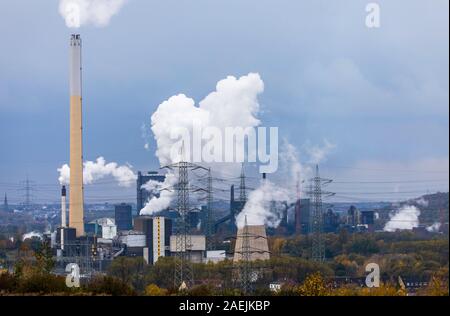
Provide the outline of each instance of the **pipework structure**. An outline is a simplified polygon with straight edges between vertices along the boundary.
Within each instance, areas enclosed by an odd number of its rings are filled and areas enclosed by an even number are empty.
[[[81,51],[82,43],[80,34],[72,34],[70,40],[70,130],[70,177],[69,212],[69,227],[75,228],[77,237],[84,235],[84,223],[83,219],[84,215],[83,172],[82,125],[82,74]]]

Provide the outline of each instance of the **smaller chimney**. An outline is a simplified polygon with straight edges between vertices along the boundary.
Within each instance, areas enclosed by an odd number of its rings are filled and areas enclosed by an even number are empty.
[[[61,191],[61,227],[67,227],[66,214],[66,188],[63,184]]]

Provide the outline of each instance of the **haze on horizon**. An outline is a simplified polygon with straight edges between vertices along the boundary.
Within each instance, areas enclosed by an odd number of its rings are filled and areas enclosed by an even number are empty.
[[[262,109],[262,126],[279,126],[280,139],[285,138],[299,150],[301,162],[307,163],[308,152],[316,146],[323,146],[325,140],[334,146],[321,165],[321,174],[336,181],[332,189],[349,200],[400,200],[438,191],[448,191],[449,183],[449,50],[449,4],[447,0],[425,1],[375,1],[381,6],[381,28],[369,30],[365,25],[365,6],[369,1],[302,1],[236,0],[137,1],[129,0],[111,20],[107,27],[82,26],[79,30],[83,38],[84,159],[90,161],[102,156],[121,165],[130,163],[135,171],[159,168],[154,152],[157,146],[148,130],[151,116],[161,102],[180,92],[199,101],[213,90],[217,82],[229,75],[239,77],[255,71],[261,75],[265,88],[259,99]],[[57,168],[68,162],[69,143],[68,46],[70,32],[58,11],[58,1],[17,0],[0,2],[0,146],[0,196],[7,192],[11,204],[22,201],[19,182],[28,177],[36,182],[36,201],[57,201],[59,192]],[[86,186],[86,195],[101,202],[104,196],[116,196],[125,201],[134,201],[135,187],[125,189],[107,184]]]

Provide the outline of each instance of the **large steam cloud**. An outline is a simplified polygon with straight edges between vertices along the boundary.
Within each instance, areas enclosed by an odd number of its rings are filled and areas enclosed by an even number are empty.
[[[128,187],[132,185],[137,177],[132,170],[131,166],[125,165],[119,165],[114,162],[107,163],[103,157],[99,157],[95,162],[89,161],[84,162],[83,175],[83,180],[84,184],[90,184],[98,180],[108,176],[112,176],[117,182],[119,186]],[[56,170],[60,173],[59,182],[62,184],[69,184],[70,178],[70,169],[69,165],[65,164]]]
[[[126,0],[60,0],[59,7],[59,12],[65,20],[67,27],[72,28],[78,28],[85,24],[92,24],[96,26],[105,26],[109,24],[111,17],[118,13],[124,4]]]
[[[161,166],[177,162],[172,150],[181,146],[180,140],[172,138],[173,132],[181,129],[188,130],[192,135],[194,128],[203,128],[211,126],[221,129],[228,127],[256,127],[261,123],[257,117],[260,108],[257,97],[264,89],[264,84],[258,73],[250,73],[239,78],[231,76],[219,81],[216,86],[216,90],[212,92],[196,105],[194,100],[183,94],[176,95],[161,103],[151,117],[151,129],[157,144],[156,155]],[[152,214],[160,211],[169,206],[175,193],[168,191],[162,191],[159,197],[153,197],[141,211],[140,214]],[[229,173],[237,173],[241,169],[238,163],[221,163],[219,170]],[[162,187],[172,187],[176,182],[176,176],[169,172]],[[241,150],[245,147],[236,139],[236,152]],[[216,143],[210,139],[209,143],[213,143],[214,148],[222,147],[223,143]],[[190,148],[185,148],[187,157],[192,160]],[[150,183],[150,190],[154,189]]]
[[[405,205],[392,215],[390,219],[386,224],[383,231],[394,232],[397,230],[411,230],[414,228],[419,226],[419,221],[420,211],[416,206]]]

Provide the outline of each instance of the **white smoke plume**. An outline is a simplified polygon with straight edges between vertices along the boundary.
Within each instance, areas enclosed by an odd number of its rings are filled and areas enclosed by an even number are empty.
[[[310,157],[309,162],[309,163],[314,164],[318,164],[324,161],[331,151],[336,148],[336,145],[331,143],[327,139],[323,139],[323,146],[315,145],[317,146],[308,146],[307,145],[306,150]]]
[[[420,211],[416,206],[405,205],[395,212],[394,214],[390,215],[390,220],[386,223],[384,227],[384,231],[390,232],[394,232],[397,230],[411,230],[414,228],[419,226],[419,221]]]
[[[242,228],[245,224],[245,217],[247,220],[247,225],[266,225],[270,227],[277,227],[282,219],[282,209],[272,209],[271,206],[272,201],[284,201],[289,200],[289,195],[287,191],[274,184],[267,179],[262,182],[260,186],[249,194],[247,203],[245,204],[244,209],[240,212],[236,218],[237,227]]]
[[[98,157],[96,161],[88,161],[84,162],[83,175],[83,180],[84,184],[89,184],[93,183],[98,180],[104,178],[108,176],[112,176],[117,182],[119,186],[128,187],[133,184],[137,177],[134,173],[129,165],[119,165],[115,162],[106,163],[105,159],[102,157]],[[69,184],[70,180],[70,169],[69,165],[65,164],[56,170],[60,173],[59,180],[60,184]]]
[[[91,24],[102,27],[108,25],[111,18],[118,13],[127,0],[60,0],[59,5],[59,12],[64,19],[67,27],[72,28],[78,28],[85,24]]]
[[[226,127],[256,127],[261,123],[257,117],[260,108],[257,97],[264,89],[264,84],[259,75],[255,73],[251,73],[239,78],[231,76],[219,81],[216,86],[216,90],[207,96],[196,106],[194,100],[182,94],[171,97],[159,105],[157,109],[151,117],[151,129],[154,135],[157,145],[156,155],[161,165],[166,165],[174,162],[171,153],[172,148],[176,147],[177,144],[181,145],[178,139],[174,139],[170,136],[174,131],[182,129],[188,129],[192,136],[195,121],[195,127],[202,128],[210,126],[222,129]],[[192,156],[190,153],[190,148],[185,148],[187,157],[192,161]],[[241,149],[241,144],[237,143],[236,148]]]
[[[305,179],[306,179],[307,169],[302,166],[299,160],[299,154],[296,148],[285,139],[280,153],[280,168],[282,172],[284,179],[287,179],[291,182],[287,184],[292,188],[294,188],[298,185],[300,186]],[[285,183],[287,181],[282,181]]]
[[[216,86],[216,90],[208,95],[196,106],[195,101],[183,94],[176,95],[161,103],[151,117],[151,129],[157,144],[156,155],[161,166],[177,162],[173,153],[173,149],[182,147],[180,140],[171,138],[173,132],[182,129],[188,130],[192,135],[194,128],[203,128],[212,126],[223,129],[227,127],[256,127],[261,123],[257,117],[260,107],[256,96],[264,91],[264,84],[259,75],[255,73],[250,73],[239,78],[231,76],[219,81]],[[169,205],[174,194],[164,190],[159,197],[153,197],[141,211],[140,214],[152,214],[160,211]],[[222,163],[219,169],[230,174],[238,174],[241,165],[234,163]],[[171,187],[176,182],[176,178],[170,171],[166,177],[163,187]],[[189,160],[193,160],[189,144],[185,145],[185,154]],[[243,148],[242,144],[236,142],[236,150]],[[216,149],[224,144],[214,144]]]
[[[177,182],[177,177],[172,173],[167,173],[164,183],[159,183],[161,182],[151,180],[146,183],[141,187],[152,193],[153,196],[145,205],[140,211],[140,215],[152,215],[169,207],[171,202],[175,195],[173,187]]]
[[[41,239],[43,238],[43,235],[41,233],[34,231],[22,235],[22,241],[23,241],[27,239],[32,239],[34,237]]]
[[[422,197],[418,199],[416,199],[416,203],[420,206],[424,207],[428,207],[429,203],[429,202]]]
[[[150,136],[149,129],[148,129],[146,124],[144,122],[141,126],[141,136],[145,143],[144,144],[144,149],[147,151],[149,151],[150,147],[149,140]]]
[[[439,232],[441,225],[441,223],[437,222],[435,222],[435,223],[425,228],[429,232]]]

